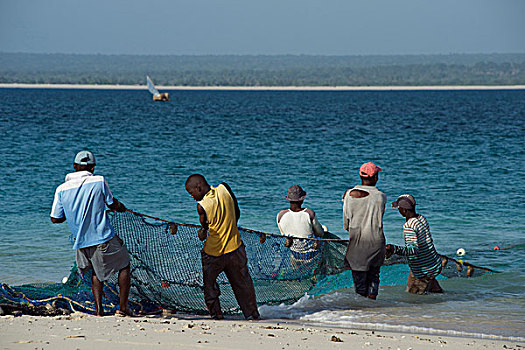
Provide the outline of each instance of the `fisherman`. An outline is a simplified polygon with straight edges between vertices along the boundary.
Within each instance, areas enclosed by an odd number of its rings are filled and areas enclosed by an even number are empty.
[[[386,195],[377,189],[376,185],[381,168],[373,163],[369,162],[363,164],[360,168],[361,185],[357,185],[353,188],[346,191],[343,197],[343,228],[349,232],[349,241],[344,263],[351,268],[356,293],[375,300],[378,294],[380,267],[383,263],[385,256],[385,239],[383,231],[383,217],[386,201]]]
[[[247,266],[247,258],[244,244],[241,239],[237,225],[240,215],[240,210],[235,196],[228,184],[222,183],[216,187],[210,186],[204,177],[199,174],[190,175],[185,184],[186,191],[198,202],[197,210],[202,227],[198,232],[198,236],[201,241],[205,241],[201,254],[201,259],[203,274],[204,296],[206,304],[212,319],[223,319],[219,298],[220,290],[216,280],[219,274],[224,271],[243,314],[246,319],[258,320],[260,316],[257,307],[254,285]]]
[[[389,258],[392,254],[407,256],[410,269],[406,291],[413,294],[436,293],[444,292],[435,278],[441,272],[442,266],[442,261],[437,252],[434,246],[427,219],[422,215],[416,213],[416,202],[414,197],[409,194],[405,194],[398,197],[396,201],[392,202],[392,208],[398,209],[400,214],[407,219],[403,227],[403,232],[405,244],[404,247],[388,244],[386,247],[386,254]]]
[[[120,212],[126,211],[126,207],[113,196],[106,181],[103,176],[93,174],[96,163],[94,155],[88,151],[80,151],[75,157],[73,166],[76,172],[67,174],[64,182],[56,190],[50,216],[53,223],[61,223],[67,220],[75,240],[73,247],[76,251],[76,262],[79,272],[83,277],[88,271],[93,270],[91,281],[92,290],[95,300],[96,316],[104,316],[104,310],[102,305],[103,283],[118,271],[118,279],[120,298],[120,303],[116,315],[123,316],[132,314],[128,308],[128,298],[130,286],[130,259],[128,251],[124,243],[116,234],[114,229],[110,223],[106,210],[106,204],[110,209]]]
[[[297,238],[304,238],[323,237],[324,231],[316,216],[315,212],[311,209],[307,208],[301,208],[307,193],[298,185],[292,185],[287,191],[286,199],[290,202],[290,208],[280,211],[277,216],[277,224],[282,235]],[[298,267],[297,263],[303,261],[308,261],[314,257],[318,253],[319,241],[295,239],[287,239],[285,245],[290,248],[292,255],[292,266]]]

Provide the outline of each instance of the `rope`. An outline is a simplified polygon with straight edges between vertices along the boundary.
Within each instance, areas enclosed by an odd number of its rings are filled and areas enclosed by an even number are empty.
[[[285,238],[295,238],[303,240],[319,241],[326,242],[337,242],[346,243],[350,241],[346,239],[319,238],[314,237],[306,238],[302,238],[292,237],[280,234],[271,233],[259,231],[247,228],[239,227],[241,229],[247,232],[256,234],[260,236],[264,235],[265,236],[280,237]],[[190,224],[184,224],[171,221],[144,214],[128,209],[125,210],[135,215],[152,219],[167,223],[172,224],[189,227],[200,228],[202,227],[200,225]]]
[[[444,255],[438,254],[438,256],[445,259],[450,260],[458,264],[469,267],[485,270],[485,271],[490,272],[497,273],[497,271],[493,270],[492,269],[483,267],[468,263],[467,261],[459,260],[454,259]]]
[[[490,272],[496,273],[497,271],[487,268],[475,265],[462,260],[456,260],[445,255],[438,254],[439,257],[455,262],[456,264],[460,264],[464,266],[480,269]],[[127,209],[129,212],[134,214],[138,216],[145,217],[167,223],[198,228],[202,228],[200,225],[188,224],[183,224],[174,222],[144,214],[140,213]],[[285,235],[265,232],[240,227],[238,227],[247,232],[256,234],[260,236],[268,236],[284,238],[294,238]],[[320,238],[299,238],[302,240],[306,240],[326,242],[332,242],[347,243],[350,241],[347,239],[340,239]],[[510,246],[498,249],[501,250],[506,250],[522,244],[515,244]],[[391,264],[401,263],[403,262],[394,262]]]

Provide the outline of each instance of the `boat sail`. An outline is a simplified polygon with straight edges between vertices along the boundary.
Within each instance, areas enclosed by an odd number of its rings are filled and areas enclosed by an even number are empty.
[[[150,92],[153,96],[153,101],[169,101],[169,94],[167,93],[161,93],[157,90],[150,77],[148,75],[147,77],[147,87]]]

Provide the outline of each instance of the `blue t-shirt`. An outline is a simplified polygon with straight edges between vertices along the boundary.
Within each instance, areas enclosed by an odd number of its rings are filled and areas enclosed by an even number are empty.
[[[87,171],[79,171],[67,175],[64,183],[57,188],[55,193],[54,200],[51,212],[51,217],[56,218],[61,218],[65,217],[75,238],[73,249],[78,249],[96,245],[109,241],[116,234],[109,221],[106,211],[106,205],[110,206],[113,202],[113,196],[108,185],[103,176],[94,175]]]

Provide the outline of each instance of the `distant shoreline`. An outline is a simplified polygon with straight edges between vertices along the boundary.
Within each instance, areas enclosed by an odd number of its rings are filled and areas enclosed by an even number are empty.
[[[525,85],[445,85],[441,86],[437,85],[431,86],[156,86],[160,90],[206,90],[229,91],[327,91],[405,91],[456,90],[525,90]],[[0,83],[0,88],[27,89],[33,88],[40,89],[87,89],[110,90],[147,90],[146,85],[108,85],[86,84],[28,84],[16,83],[10,84],[4,83]]]

